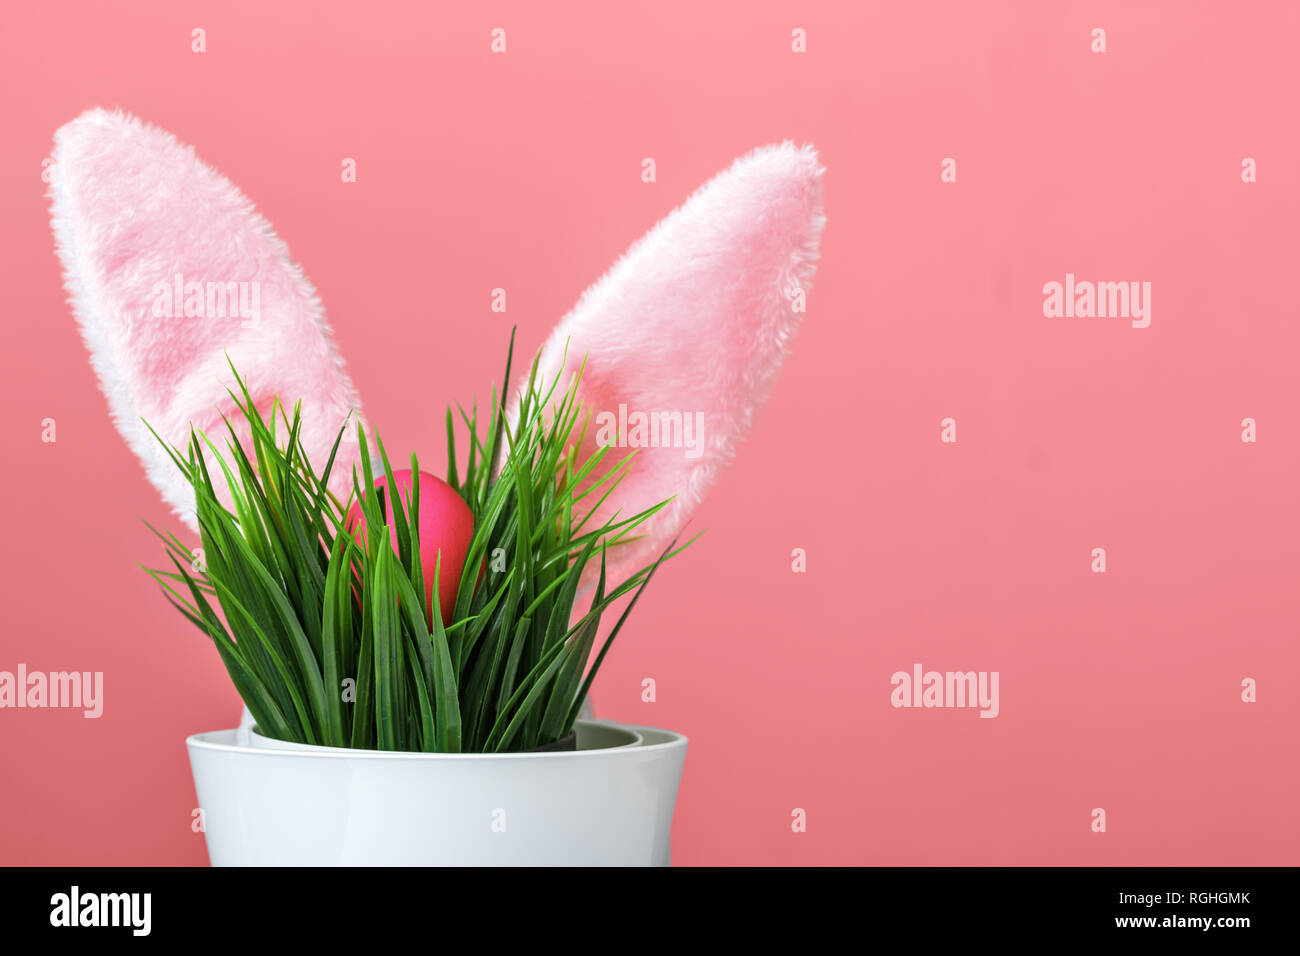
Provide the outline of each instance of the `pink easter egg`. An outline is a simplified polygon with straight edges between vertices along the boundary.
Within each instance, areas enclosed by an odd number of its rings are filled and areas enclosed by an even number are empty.
[[[444,625],[450,625],[460,580],[472,538],[474,521],[471,509],[456,491],[436,476],[420,470],[419,475],[419,542],[426,592],[426,608],[431,620],[435,566],[439,568],[439,604]],[[364,540],[365,521],[360,502],[352,504],[345,526],[360,540]],[[406,503],[412,487],[412,472],[408,469],[395,471],[393,476],[402,498],[403,508],[409,514]],[[384,514],[389,514],[388,483],[386,476],[375,477],[375,489],[384,499]],[[394,552],[399,551],[394,529],[389,535]]]

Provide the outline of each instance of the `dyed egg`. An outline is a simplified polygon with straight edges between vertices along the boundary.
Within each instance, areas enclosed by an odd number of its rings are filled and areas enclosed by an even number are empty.
[[[473,515],[469,506],[454,489],[434,475],[422,471],[418,473],[419,489],[419,544],[426,591],[426,608],[431,621],[435,567],[439,568],[439,605],[444,626],[450,625],[458,588],[473,533]],[[348,514],[346,525],[359,540],[364,540],[365,520],[360,503],[354,503]],[[395,471],[393,476],[399,491],[404,509],[412,487],[412,472],[408,469]],[[375,479],[376,492],[383,498],[384,514],[388,515],[388,482],[386,476],[378,475]],[[389,531],[394,552],[399,551],[395,531]]]

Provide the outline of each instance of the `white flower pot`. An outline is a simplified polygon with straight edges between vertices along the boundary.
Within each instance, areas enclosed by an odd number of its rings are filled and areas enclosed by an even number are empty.
[[[186,739],[212,865],[669,865],[670,828],[687,745],[686,737],[669,731],[579,719],[577,751],[489,755],[396,753],[292,744],[234,730],[201,733]]]

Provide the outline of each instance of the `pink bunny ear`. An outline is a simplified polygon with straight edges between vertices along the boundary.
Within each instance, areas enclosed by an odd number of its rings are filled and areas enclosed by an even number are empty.
[[[709,182],[631,248],[558,325],[543,349],[538,380],[548,384],[561,374],[562,386],[587,358],[578,396],[593,416],[581,450],[588,455],[600,444],[614,444],[603,462],[612,465],[636,448],[629,473],[587,526],[591,528],[617,510],[624,519],[673,495],[674,501],[642,527],[643,539],[610,552],[611,581],[649,561],[680,531],[750,426],[752,415],[768,394],[799,321],[815,266],[824,219],[821,196],[823,169],[814,148],[787,143],[755,150]]]
[[[51,186],[52,223],[68,293],[118,429],[166,501],[194,527],[192,489],[143,422],[169,442],[185,448],[191,422],[224,449],[223,413],[235,423],[239,414],[225,388],[236,387],[226,356],[248,383],[260,412],[267,414],[276,395],[289,407],[302,399],[304,448],[315,468],[323,467],[340,426],[359,402],[332,342],[317,294],[269,226],[237,188],[169,134],[121,113],[93,109],[57,130]],[[355,442],[345,439],[340,446],[332,482],[337,493],[348,493]]]

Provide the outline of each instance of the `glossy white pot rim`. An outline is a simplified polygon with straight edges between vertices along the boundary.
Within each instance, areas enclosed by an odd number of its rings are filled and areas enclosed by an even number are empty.
[[[493,761],[579,760],[610,759],[622,754],[642,754],[686,748],[689,739],[681,734],[656,728],[622,724],[609,721],[581,721],[577,723],[631,731],[641,737],[640,742],[617,746],[575,751],[517,752],[495,754],[473,753],[436,753],[383,751],[343,748],[320,745],[298,745],[288,748],[221,742],[237,738],[237,730],[213,731],[192,735],[186,739],[187,748],[277,758],[354,759],[388,761],[420,761],[446,763],[466,763]]]

